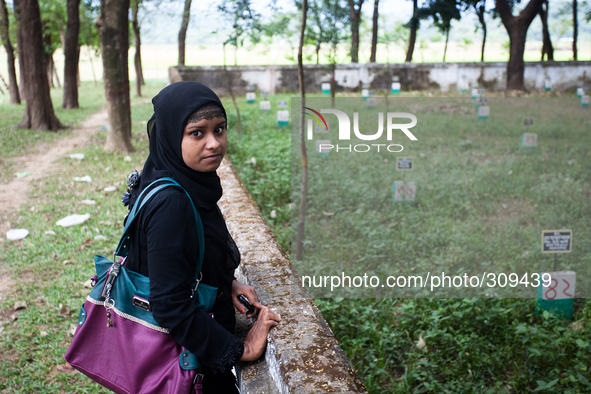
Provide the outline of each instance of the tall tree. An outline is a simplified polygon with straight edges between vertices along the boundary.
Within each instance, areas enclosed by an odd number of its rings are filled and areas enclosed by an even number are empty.
[[[487,27],[485,19],[486,9],[486,0],[463,0],[462,2],[464,6],[464,11],[468,10],[469,8],[473,9],[477,16],[480,24],[480,28],[481,28],[483,32],[483,36],[481,48],[481,54],[480,61],[484,63],[484,55],[487,33]],[[478,27],[475,29],[478,30]]]
[[[19,129],[49,130],[54,131],[64,127],[55,115],[50,93],[47,75],[47,67],[43,44],[43,35],[39,5],[37,0],[19,0],[14,2],[18,23],[19,46],[23,46],[19,52],[19,64],[23,80],[26,81],[23,87],[26,106],[22,121],[15,126]]]
[[[62,107],[66,109],[79,108],[78,95],[78,78],[80,51],[79,41],[80,23],[79,11],[80,5],[80,0],[67,0],[67,25],[64,43],[64,54],[65,58],[64,71],[64,89]]]
[[[131,0],[132,20],[132,25],[134,33],[135,43],[135,48],[134,63],[136,75],[136,95],[141,98],[141,86],[145,84],[143,76],[142,64],[141,59],[141,47],[140,28],[140,24],[138,18],[139,6],[142,0]]]
[[[351,39],[351,50],[350,54],[352,63],[358,63],[359,57],[359,27],[361,20],[361,11],[364,0],[348,0],[349,9],[350,15]]]
[[[544,56],[549,61],[554,61],[554,51],[550,36],[548,24],[549,6],[548,0],[545,0],[540,8],[539,15],[542,23],[543,39],[543,43],[541,57],[541,61],[544,61]]]
[[[410,31],[408,47],[406,55],[405,62],[412,62],[414,50],[416,39],[416,34],[420,24],[420,20],[418,16],[418,10],[419,12],[418,4],[418,0],[413,0],[413,14],[410,20],[406,25]]]
[[[370,58],[370,63],[376,63],[376,57],[378,38],[378,21],[379,13],[378,8],[379,0],[374,0],[373,24],[372,27],[372,42]]]
[[[496,0],[496,9],[509,35],[510,42],[509,55],[509,60],[507,64],[507,89],[512,90],[524,90],[524,61],[523,57],[525,49],[526,34],[529,27],[534,18],[539,12],[539,10],[544,0],[530,0],[523,10],[517,16],[513,16],[512,4],[507,0]]]
[[[578,28],[578,0],[574,0],[572,1],[573,19],[573,41],[572,45],[573,55],[573,60],[578,60],[577,48]]]
[[[101,0],[101,11],[97,23],[99,32],[102,56],[104,85],[109,121],[109,126],[104,150],[117,150],[124,153],[135,151],[131,143],[131,119],[128,62],[129,28],[128,11],[130,7],[129,0]]]
[[[9,82],[10,104],[20,104],[21,102],[16,76],[14,50],[10,40],[9,31],[9,20],[7,8],[4,0],[0,0],[0,36],[7,55],[7,63]]]
[[[306,28],[306,24],[308,5],[306,0],[302,0],[302,21],[300,31],[300,36],[298,48],[298,78],[300,90],[300,116],[299,133],[302,158],[302,187],[300,197],[300,210],[298,222],[296,249],[296,260],[302,260],[303,256],[303,244],[305,225],[307,194],[308,171],[306,145],[305,144],[305,118],[304,114],[305,100],[305,85],[303,61],[303,47]]]
[[[185,48],[186,34],[190,18],[190,12],[191,4],[192,0],[185,0],[183,15],[181,26],[178,37],[178,66],[185,66]]]
[[[427,6],[419,10],[419,18],[424,19],[430,16],[433,20],[434,24],[442,34],[445,34],[446,40],[443,55],[443,62],[445,62],[449,36],[449,33],[451,29],[451,22],[453,19],[460,20],[461,17],[460,12],[460,5],[458,0],[430,0]]]

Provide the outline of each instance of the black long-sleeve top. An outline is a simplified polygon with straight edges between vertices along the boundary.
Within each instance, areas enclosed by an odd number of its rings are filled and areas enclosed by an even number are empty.
[[[128,268],[150,278],[150,302],[155,320],[175,337],[178,343],[194,354],[214,372],[225,372],[239,361],[244,351],[244,343],[234,335],[235,317],[231,294],[235,268],[239,263],[239,254],[236,246],[229,233],[226,240],[204,227],[205,237],[205,249],[201,282],[218,288],[216,301],[211,311],[213,317],[198,308],[190,297],[194,281],[198,257],[197,229],[190,201],[182,190],[172,187],[161,191],[142,209],[131,228],[132,240],[126,263]],[[226,223],[216,206],[213,210],[198,208],[202,221],[212,221],[218,226]]]

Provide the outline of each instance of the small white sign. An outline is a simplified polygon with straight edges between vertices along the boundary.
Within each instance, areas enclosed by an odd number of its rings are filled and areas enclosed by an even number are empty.
[[[542,287],[542,299],[547,300],[554,300],[574,298],[576,285],[576,273],[572,271],[560,271],[558,272],[548,272],[551,278],[550,283],[548,287]],[[543,274],[540,274],[541,279]]]
[[[251,102],[255,100],[256,98],[256,93],[254,92],[250,92],[246,93],[246,100]]]
[[[362,93],[361,91],[362,97],[368,97],[369,95],[369,89],[362,89]]]
[[[581,97],[581,106],[584,107],[585,107],[589,106],[591,98],[591,96],[585,95]]]
[[[478,109],[478,117],[483,118],[488,118],[490,114],[490,107],[488,106],[479,106]]]
[[[323,92],[330,92],[331,86],[331,84],[327,82],[323,83],[322,82],[321,88]]]
[[[522,136],[522,145],[526,147],[536,147],[537,145],[537,134],[535,133],[524,133]]]
[[[280,122],[288,122],[289,120],[289,112],[288,110],[285,110],[281,111],[277,111],[277,120]]]
[[[261,101],[260,104],[260,110],[270,111],[271,107],[271,105],[270,101]]]
[[[377,105],[377,98],[375,97],[368,97],[366,102],[366,106],[369,107],[376,107]]]
[[[583,97],[581,96],[585,95],[585,91],[584,88],[581,87],[577,89],[577,96],[579,97]]]
[[[479,97],[480,95],[479,90],[477,89],[472,89],[471,94],[472,97],[475,98]]]
[[[401,83],[399,82],[393,82],[391,87],[393,91],[400,91],[401,87]]]
[[[405,181],[395,181],[393,186],[394,196],[394,201],[399,202],[404,201],[411,202],[415,200],[416,194],[416,183],[413,181],[403,182]]]

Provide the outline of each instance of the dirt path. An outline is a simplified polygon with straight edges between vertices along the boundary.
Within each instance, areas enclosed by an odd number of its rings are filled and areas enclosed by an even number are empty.
[[[53,143],[46,143],[42,144],[37,147],[40,153],[32,154],[27,154],[9,159],[14,163],[14,168],[18,168],[21,171],[29,172],[31,175],[21,178],[16,178],[6,184],[0,184],[0,213],[5,213],[19,207],[20,205],[28,200],[28,193],[31,181],[43,178],[57,171],[60,167],[53,164],[55,161],[61,158],[67,153],[72,153],[73,149],[86,147],[90,140],[92,135],[102,126],[108,123],[107,109],[101,111],[92,115],[88,118],[78,127],[72,130],[72,135]]]

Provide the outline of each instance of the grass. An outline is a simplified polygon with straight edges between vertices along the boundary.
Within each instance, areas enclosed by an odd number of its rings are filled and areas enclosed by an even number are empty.
[[[45,132],[34,130],[17,130],[12,127],[22,120],[25,109],[25,102],[20,105],[10,105],[8,95],[0,96],[0,111],[2,115],[0,126],[0,182],[5,183],[12,179],[20,169],[14,167],[9,159],[15,156],[38,152],[38,147],[45,143],[53,143],[57,140],[71,136],[71,129],[77,126],[90,115],[106,107],[102,85],[96,86],[91,82],[82,82],[79,91],[79,102],[80,108],[69,110],[65,110],[61,108],[63,89],[51,89],[53,107],[57,117],[67,128],[56,132]],[[143,98],[135,97],[135,87],[131,86],[132,102],[133,103],[153,97],[166,82],[157,79],[156,81],[147,81],[147,85],[143,87]]]
[[[398,110],[417,114],[422,124],[415,130],[421,141],[417,147],[404,138],[393,142],[404,144],[404,156],[414,156],[418,167],[411,175],[395,172],[393,156],[385,153],[357,158],[332,152],[328,157],[313,154],[314,144],[309,145],[310,184],[305,243],[305,262],[294,262],[299,273],[330,274],[344,260],[346,269],[367,272],[374,270],[399,274],[448,268],[453,272],[487,267],[494,271],[552,269],[552,257],[540,255],[540,229],[555,226],[577,229],[576,251],[560,257],[560,268],[579,271],[578,294],[588,294],[587,269],[591,248],[586,235],[591,231],[589,198],[591,182],[587,110],[580,108],[575,97],[535,99],[491,98],[492,118],[478,123],[474,115],[440,114],[410,106],[434,107],[455,102],[451,99],[418,98],[398,104]],[[576,298],[573,322],[559,320],[547,311],[536,316],[535,300],[510,298],[471,298],[415,299],[393,294],[384,299],[367,298],[367,288],[364,292],[344,293],[345,297],[317,298],[318,305],[371,393],[444,393],[583,392],[589,391],[591,343],[588,327],[591,316],[591,301]],[[278,160],[274,152],[290,138],[272,124],[273,115],[257,115],[256,124],[267,124],[269,129],[246,127],[229,152],[248,189],[263,191],[252,196],[266,207],[287,207],[286,191],[261,188],[270,162],[275,170],[291,166],[285,155]],[[417,205],[392,205],[392,181],[403,179],[418,182]],[[540,147],[531,151],[519,149],[519,136],[526,131],[520,124],[523,116],[535,116]],[[291,194],[297,207],[299,163],[296,153]],[[471,100],[463,98],[453,108],[464,106],[469,114],[475,113]],[[311,98],[306,103],[313,108],[326,108]],[[426,352],[416,346],[421,337],[426,342]],[[257,107],[240,104],[255,116]],[[282,245],[290,252],[293,246],[282,237]],[[248,157],[255,157],[257,165],[263,160],[261,168],[254,167]],[[275,232],[278,225],[264,213]],[[394,256],[394,265],[388,263],[388,256]],[[368,130],[376,130],[373,122]]]

